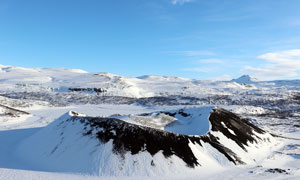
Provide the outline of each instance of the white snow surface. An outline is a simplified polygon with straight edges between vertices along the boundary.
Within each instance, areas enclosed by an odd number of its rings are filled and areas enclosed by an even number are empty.
[[[72,109],[96,116],[110,116],[118,112],[129,113],[137,115],[143,113],[156,112],[160,109],[168,110],[171,107],[158,107],[149,109],[130,105],[87,105],[79,106],[44,109],[44,107],[30,111],[33,115],[41,118],[34,121],[28,121],[26,127],[33,127],[34,123],[38,127],[45,126],[41,119],[47,119],[48,123],[53,122],[45,128],[33,128],[9,130],[4,130],[0,131],[0,139],[2,143],[0,150],[0,178],[11,179],[101,179],[138,179],[142,178],[149,179],[198,179],[199,177],[213,179],[218,179],[221,174],[227,179],[238,179],[242,177],[246,179],[256,179],[273,178],[284,179],[288,177],[297,177],[298,172],[296,166],[300,161],[294,158],[290,155],[278,154],[277,150],[283,149],[291,142],[275,141],[276,144],[257,149],[254,145],[249,148],[247,153],[228,139],[221,135],[217,135],[225,146],[229,147],[236,153],[243,154],[243,160],[250,164],[236,167],[225,158],[226,157],[217,151],[208,144],[201,142],[203,147],[189,143],[192,150],[201,161],[202,166],[192,170],[186,167],[180,158],[173,157],[165,161],[162,154],[157,154],[153,157],[149,154],[145,153],[141,153],[134,157],[130,154],[127,154],[124,162],[126,169],[121,170],[111,162],[117,162],[121,159],[118,156],[111,153],[111,142],[104,145],[85,137],[80,136],[80,127],[76,123],[66,127],[64,131],[69,136],[64,136],[64,142],[62,147],[55,153],[51,155],[52,148],[60,143],[62,137],[58,132],[54,125],[69,116],[69,110]],[[279,175],[275,176],[271,173],[264,173],[264,169],[278,167],[287,167],[287,163],[292,170],[290,175]],[[151,166],[143,167],[143,162],[147,162],[154,159],[161,165],[162,169],[155,169]],[[140,166],[134,168],[130,165],[132,161],[137,161]],[[57,115],[52,112],[59,112],[64,115],[54,122]],[[166,165],[167,162],[176,166],[171,166]],[[287,154],[292,154],[289,149]],[[253,171],[256,173],[250,173],[247,171]],[[278,158],[282,161],[276,162]],[[104,146],[101,148],[95,148],[95,147]],[[33,142],[37,146],[32,146]],[[261,164],[265,167],[257,166]],[[118,176],[113,178],[111,175]],[[11,127],[16,128],[13,124]],[[46,135],[50,132],[50,136]]]
[[[189,145],[200,162],[202,166],[192,170],[186,167],[182,160],[174,156],[166,160],[160,152],[153,157],[145,152],[136,155],[126,154],[123,169],[110,162],[116,162],[120,160],[118,156],[111,153],[111,143],[101,144],[86,137],[80,136],[81,126],[75,123],[65,127],[64,134],[69,134],[65,136],[61,147],[51,154],[52,150],[61,142],[62,137],[59,130],[54,128],[54,124],[67,117],[70,110],[86,114],[90,116],[120,117],[131,123],[140,124],[139,115],[145,113],[152,113],[148,126],[159,129],[182,134],[195,135],[204,134],[211,129],[207,119],[210,108],[215,106],[215,101],[208,98],[206,104],[213,106],[190,106],[186,105],[166,106],[151,106],[100,104],[68,104],[64,106],[53,105],[42,97],[34,100],[18,97],[14,99],[8,97],[0,96],[0,104],[19,109],[30,113],[30,115],[20,115],[15,117],[6,115],[0,116],[0,179],[11,180],[53,179],[57,180],[64,179],[192,179],[262,179],[300,179],[300,142],[296,139],[275,138],[268,144],[250,144],[246,152],[229,139],[217,132],[213,132],[220,140],[224,146],[228,147],[245,161],[247,165],[234,166],[221,154],[208,144],[204,143],[202,147],[190,143]],[[69,88],[101,88],[108,90],[101,95],[108,96],[144,97],[178,95],[190,96],[202,98],[213,95],[220,96],[231,96],[233,100],[240,101],[241,97],[250,97],[250,102],[258,100],[276,100],[289,97],[298,92],[300,88],[300,80],[260,81],[247,75],[231,81],[206,81],[174,77],[162,76],[125,77],[107,73],[90,73],[80,70],[57,68],[28,68],[0,65],[0,94],[40,92],[53,93],[67,92]],[[297,125],[297,111],[293,112],[294,117],[286,118],[263,116],[269,113],[271,109],[281,110],[281,104],[262,106],[255,104],[234,105],[224,102],[221,107],[243,116],[252,118],[262,128],[272,133],[287,137],[300,138],[300,131]],[[174,111],[182,108],[187,109],[193,113],[193,108],[203,109],[203,113],[197,115],[198,122],[193,118],[174,117],[159,115],[160,111]],[[142,164],[154,158],[164,168],[158,169]],[[271,172],[267,170],[276,168],[284,169],[286,173]],[[297,107],[292,100],[284,110]],[[132,161],[139,161],[138,166],[132,167]],[[0,108],[0,114],[5,114],[7,110]],[[268,133],[263,136],[273,139]]]
[[[200,108],[192,108],[182,109],[168,110],[168,113],[175,113],[182,110],[185,114],[191,115],[186,117],[177,113],[174,117],[164,114],[163,111],[153,112],[147,116],[133,115],[133,114],[126,116],[110,116],[121,119],[127,122],[140,125],[163,130],[180,134],[189,135],[203,135],[209,132],[211,127],[208,119],[215,106],[204,106]]]
[[[84,127],[80,121],[68,121],[72,116],[81,117],[87,116],[70,111],[29,137],[25,139],[17,146],[13,156],[26,164],[26,168],[33,170],[53,172],[63,172],[78,173],[102,176],[150,176],[157,177],[157,176],[187,173],[191,171],[201,171],[208,170],[221,171],[234,165],[225,156],[206,142],[201,141],[202,146],[190,142],[191,149],[201,166],[197,166],[193,169],[187,167],[183,160],[173,154],[170,158],[165,158],[161,151],[153,156],[146,151],[133,155],[129,152],[122,156],[113,153],[112,144],[112,140],[104,144],[99,142],[97,138],[92,138],[88,136],[83,136]],[[188,119],[184,118],[180,115],[175,115],[174,125],[165,125],[165,130],[181,134],[194,135],[201,135],[209,132],[209,128],[208,121],[209,115],[214,107],[201,107],[188,109],[184,109],[190,116]],[[241,160],[249,164],[253,164],[270,154],[272,148],[278,148],[276,140],[268,134],[261,135],[257,137],[270,139],[270,142],[264,142],[257,139],[259,143],[249,144],[246,151],[239,146],[233,141],[229,139],[221,133],[212,131],[211,133],[218,138],[220,143],[231,150],[241,158]],[[155,162],[155,166],[150,165],[152,161]]]
[[[266,83],[257,81],[256,86],[244,85],[255,81],[248,76],[242,76],[241,78],[231,81],[213,81],[190,79],[168,76],[152,76],[130,77],[121,76],[108,73],[88,73],[82,70],[58,68],[25,68],[10,66],[1,66],[0,68],[0,91],[5,92],[10,91],[19,92],[27,91],[31,92],[52,91],[61,92],[68,91],[68,88],[101,88],[107,91],[103,95],[134,97],[146,97],[168,95],[190,95],[215,94],[222,95],[231,94],[233,89],[248,90],[266,86]],[[281,83],[283,82],[275,82],[275,84]]]
[[[174,117],[178,119],[174,121],[166,126],[164,129],[168,131],[173,132],[180,134],[191,135],[202,135],[206,134],[210,131],[211,127],[211,126],[208,119],[209,119],[210,114],[213,110],[213,109],[217,107],[211,106],[207,106],[209,107],[195,108],[185,109],[185,113],[189,114],[192,116],[185,117],[179,114],[175,114],[177,115]]]
[[[176,156],[172,156],[166,159],[161,151],[152,157],[147,151],[138,153],[137,155],[131,155],[129,151],[123,158],[116,154],[112,153],[112,141],[105,144],[99,143],[98,139],[82,135],[84,126],[78,121],[74,122],[66,122],[70,117],[74,116],[74,112],[70,111],[49,125],[26,139],[17,146],[14,156],[20,159],[21,162],[26,162],[27,169],[54,172],[66,172],[79,173],[102,176],[158,176],[175,174],[179,174],[185,172],[193,171],[193,169],[187,167],[185,163],[181,159]],[[191,144],[193,150],[201,160],[202,167],[197,167],[197,169],[212,168],[216,170],[223,169],[222,164],[231,165],[223,155],[212,148],[207,144],[202,142],[207,148]],[[204,109],[199,113],[206,112],[208,108],[204,107]],[[197,112],[195,108],[187,112]],[[155,161],[155,166],[151,166],[151,161]],[[31,147],[36,144],[36,148]],[[200,119],[199,125],[203,120]]]

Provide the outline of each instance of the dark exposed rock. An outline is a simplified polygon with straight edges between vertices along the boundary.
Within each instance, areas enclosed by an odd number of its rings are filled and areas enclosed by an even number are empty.
[[[107,90],[100,88],[69,88],[68,87],[69,91],[74,92],[96,92],[98,94],[102,93],[107,92]]]
[[[248,142],[252,143],[258,141],[255,139],[260,139],[260,138],[252,132],[254,131],[260,134],[265,133],[265,131],[248,122],[248,121],[239,117],[233,113],[230,112],[223,109],[214,109],[214,112],[212,112],[209,119],[212,125],[212,131],[217,131],[221,132],[228,138],[234,141],[241,147],[245,150]],[[234,134],[230,133],[228,129],[233,130]],[[226,126],[225,128],[223,124],[227,125]]]
[[[264,172],[275,173],[280,173],[289,174],[286,170],[278,168],[272,168],[268,169]]]
[[[2,108],[6,111],[5,112],[4,114],[0,114],[1,115],[6,116],[17,117],[21,115],[29,115],[29,113],[24,111],[23,111],[13,108],[3,105],[0,104],[0,108]]]
[[[182,117],[186,117],[191,116],[191,114],[185,113],[183,109],[181,109],[176,112],[170,113],[172,112],[163,111],[165,112],[159,112],[173,117],[177,116],[175,115],[178,114],[182,116]],[[146,116],[150,114],[142,114],[143,117],[143,115]]]
[[[193,168],[200,165],[197,159],[193,153],[189,145],[190,142],[202,146],[201,141],[209,144],[223,154],[227,159],[235,164],[242,164],[244,163],[233,151],[222,145],[218,138],[211,132],[205,135],[199,136],[192,136],[179,134],[129,123],[115,118],[87,117],[72,116],[68,121],[78,121],[85,126],[83,135],[88,136],[95,137],[102,143],[106,143],[112,140],[113,146],[113,152],[122,156],[122,158],[127,151],[134,155],[140,152],[147,151],[153,156],[157,153],[161,151],[166,158],[174,155],[182,159],[188,167]],[[265,133],[264,131],[232,113],[225,110],[217,108],[211,114],[209,120],[212,126],[212,131],[218,131],[222,133],[227,137],[235,142],[246,151],[247,142],[255,143],[257,139],[261,139],[251,131],[254,131],[259,134]],[[190,116],[184,110],[180,110],[175,113],[169,113],[169,115],[174,116],[178,113],[184,116]],[[230,133],[227,128],[230,128],[236,135]],[[163,113],[168,114],[168,112],[164,112]],[[227,126],[225,128],[223,124]]]
[[[138,98],[112,95],[103,88],[71,88],[71,92],[44,91],[34,92],[7,92],[1,96],[20,100],[21,99],[28,99],[48,102],[52,105],[59,106],[64,106],[70,104],[133,104],[146,106],[161,105],[212,105],[248,105],[265,108],[269,110],[264,114],[258,115],[258,116],[279,118],[282,119],[289,117],[296,117],[300,115],[299,101],[293,97],[288,96],[284,96],[280,94],[263,94],[262,92],[254,90],[245,92],[236,92],[236,95],[206,95],[202,97],[190,95],[170,95]]]
[[[142,126],[131,124],[118,119],[110,118],[103,118],[81,117],[73,117],[69,120],[73,121],[80,120],[84,125],[89,127],[91,129],[83,134],[86,135],[94,135],[94,132],[101,143],[106,143],[111,140],[113,141],[113,152],[117,154],[123,154],[126,152],[130,152],[134,155],[142,151],[148,151],[152,155],[154,155],[160,151],[162,151],[163,155],[167,158],[171,156],[171,155],[175,155],[182,159],[186,163],[188,167],[194,167],[199,165],[196,158],[188,145],[190,139],[195,139],[195,137],[191,137],[177,134]]]

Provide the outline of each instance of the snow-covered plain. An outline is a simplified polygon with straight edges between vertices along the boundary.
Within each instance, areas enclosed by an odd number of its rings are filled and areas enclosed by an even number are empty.
[[[300,80],[280,81],[265,82],[246,76],[230,81],[205,81],[173,77],[150,76],[132,77],[127,77],[104,73],[88,73],[81,70],[61,69],[24,68],[0,65],[0,106],[0,124],[0,179],[137,179],[197,179],[201,178],[214,179],[276,179],[300,179],[300,139],[300,107]],[[112,154],[109,143],[98,150],[104,152],[96,152],[97,159],[88,159],[96,156],[87,156],[89,150],[98,145],[95,141],[91,141],[87,138],[82,138],[75,132],[80,132],[79,126],[70,126],[65,132],[71,131],[78,143],[74,144],[73,139],[66,139],[64,150],[55,152],[54,159],[37,154],[47,152],[52,144],[61,141],[51,132],[52,136],[48,137],[49,124],[58,122],[59,118],[70,111],[82,113],[91,116],[119,118],[127,122],[170,132],[188,135],[203,135],[210,131],[209,114],[215,106],[224,108],[241,116],[270,133],[280,136],[293,138],[270,137],[266,134],[271,140],[270,145],[260,144],[249,145],[247,152],[243,150],[235,143],[219,132],[211,132],[227,147],[240,156],[246,164],[238,165],[228,162],[226,158],[208,144],[203,143],[203,148],[190,143],[191,149],[201,161],[202,167],[192,169],[186,167],[182,160],[174,155],[166,161],[162,154],[158,153],[153,157],[145,152],[141,152],[134,156],[130,154],[125,155],[128,160],[123,163],[129,163],[135,160],[142,162],[154,158],[156,163],[160,168],[154,169],[150,166],[124,166],[129,168],[118,174],[113,170],[118,164],[110,163],[106,166],[104,161],[117,162],[118,156]],[[184,118],[180,118],[178,114],[173,117],[158,113],[165,111],[172,113],[180,109],[186,109],[186,114],[194,114],[195,110],[199,113],[195,121],[195,116]],[[237,135],[226,124],[222,124],[233,135]],[[172,166],[165,165],[174,162]],[[102,172],[99,168],[107,170]],[[61,163],[61,157],[65,163]]]

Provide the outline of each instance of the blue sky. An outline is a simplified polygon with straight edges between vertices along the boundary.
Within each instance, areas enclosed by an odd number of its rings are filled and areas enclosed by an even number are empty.
[[[27,67],[54,67],[77,68],[92,72],[108,72],[125,76],[156,75],[178,76],[190,78],[205,79],[225,79],[247,74],[263,79],[291,79],[300,78],[300,0],[294,0],[137,0],[0,0],[0,64]]]

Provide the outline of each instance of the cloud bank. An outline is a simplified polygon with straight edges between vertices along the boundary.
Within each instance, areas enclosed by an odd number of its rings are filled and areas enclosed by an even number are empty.
[[[268,53],[258,56],[257,58],[264,60],[267,64],[262,67],[254,67],[248,66],[242,71],[245,73],[251,74],[258,78],[263,80],[280,79],[290,78],[294,77],[299,76],[300,66],[300,49],[291,49],[293,50],[282,51],[278,52]]]

